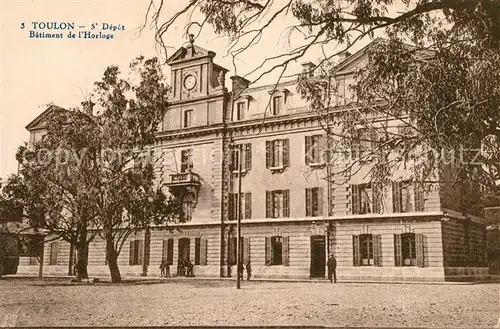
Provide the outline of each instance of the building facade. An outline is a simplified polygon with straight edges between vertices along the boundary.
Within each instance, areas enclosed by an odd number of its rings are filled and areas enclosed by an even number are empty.
[[[172,96],[170,106],[151,151],[158,184],[182,200],[184,223],[176,225],[174,231],[158,226],[131,236],[119,256],[120,270],[124,276],[140,275],[159,276],[159,263],[165,258],[171,265],[171,271],[174,276],[179,260],[188,259],[193,263],[195,277],[235,277],[238,201],[241,200],[242,243],[241,254],[244,264],[250,261],[254,278],[287,278],[294,279],[325,278],[328,255],[333,254],[337,260],[337,276],[339,281],[436,281],[482,279],[487,278],[485,224],[479,213],[475,216],[466,214],[453,186],[439,184],[425,191],[413,185],[404,184],[405,170],[394,171],[394,184],[378,187],[369,183],[363,168],[344,184],[333,184],[327,177],[330,163],[325,160],[325,131],[318,116],[298,94],[295,81],[248,88],[248,81],[238,76],[231,76],[231,93],[226,69],[214,63],[215,54],[191,43],[176,52],[168,61],[171,71]],[[348,87],[357,68],[367,62],[366,48],[344,58],[337,68],[335,80],[343,94],[335,99],[335,107],[342,108],[350,96]],[[66,274],[71,270],[72,251],[65,242],[55,241],[46,245],[44,253],[44,271],[45,275]],[[105,242],[97,239],[91,243],[89,251],[89,275],[106,275]],[[27,126],[32,141],[42,138],[44,113]],[[30,265],[28,259],[21,259],[19,273],[38,273],[38,266]],[[387,191],[377,198],[380,187]],[[311,64],[304,64],[305,69],[311,68]]]

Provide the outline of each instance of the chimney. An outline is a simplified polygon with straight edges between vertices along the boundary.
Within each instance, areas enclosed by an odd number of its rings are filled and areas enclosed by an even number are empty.
[[[309,61],[301,64],[303,68],[303,73],[307,73],[310,77],[313,77],[314,75],[314,70],[316,67],[316,65]]]
[[[81,103],[83,110],[83,112],[91,116],[93,115],[93,108],[95,104],[90,100],[89,100]]]
[[[233,94],[239,96],[240,93],[245,89],[249,87],[250,81],[242,77],[236,75],[231,77],[232,83],[232,90]]]

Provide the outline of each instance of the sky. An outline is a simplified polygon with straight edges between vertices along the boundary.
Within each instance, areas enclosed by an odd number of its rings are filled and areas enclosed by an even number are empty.
[[[139,34],[139,29],[144,23],[149,0],[60,0],[42,1],[0,0],[0,179],[17,172],[17,163],[14,157],[17,147],[30,137],[24,127],[47,108],[47,104],[53,103],[65,108],[78,106],[91,92],[95,81],[99,81],[106,67],[110,65],[117,65],[125,71],[131,60],[140,55],[147,57],[160,56],[155,43],[153,31],[148,27]],[[30,30],[33,30],[33,22],[60,22],[74,23],[76,32],[87,30],[94,22],[101,28],[104,23],[124,27],[124,30],[113,31],[114,38],[109,40],[101,39],[70,39],[66,37],[68,31],[64,32],[64,39],[30,38]],[[238,75],[244,75],[254,68],[267,56],[272,56],[289,47],[287,38],[281,34],[283,29],[275,28],[267,31],[258,45],[236,60]],[[214,61],[230,70],[228,77],[236,74],[230,56],[225,56],[229,39],[217,36],[207,27],[197,38],[194,44],[217,53]],[[187,42],[183,28],[188,21],[185,17],[172,27],[164,40],[166,44],[172,47],[169,51],[170,56],[178,48]],[[168,17],[184,7],[188,2],[184,0],[165,0],[164,18]],[[290,66],[288,74],[297,73],[302,69],[300,63],[309,60],[314,62],[318,57],[306,57]],[[260,83],[274,83],[273,76],[269,76]],[[41,32],[58,32],[60,31],[37,30]],[[287,22],[283,20],[282,25],[286,26]],[[168,75],[168,66],[164,69]],[[80,24],[86,28],[79,28]]]

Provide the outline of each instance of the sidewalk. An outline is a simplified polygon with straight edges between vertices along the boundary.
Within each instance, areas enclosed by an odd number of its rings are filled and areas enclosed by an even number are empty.
[[[468,285],[494,283],[500,283],[500,275],[492,275],[490,280],[468,282],[468,281],[463,282],[457,281],[435,282],[413,281],[368,281],[370,280],[359,281],[345,280],[347,281],[338,280],[337,284],[364,284],[402,284],[413,285],[417,284],[430,285]],[[161,278],[157,276],[151,276],[147,277],[141,276],[123,276],[123,282],[146,281],[154,282],[163,281],[185,282],[194,281],[236,281],[236,278],[218,277],[183,277]],[[252,278],[251,281],[256,282],[280,282],[303,283],[329,283],[327,279],[291,279],[269,278]],[[110,283],[110,276],[90,276],[90,279],[97,279],[102,283]],[[74,276],[44,276],[43,279],[65,279],[70,280],[74,278]],[[23,275],[19,275],[5,275],[4,278],[37,278],[37,276]],[[246,280],[242,280],[242,284],[248,283]]]

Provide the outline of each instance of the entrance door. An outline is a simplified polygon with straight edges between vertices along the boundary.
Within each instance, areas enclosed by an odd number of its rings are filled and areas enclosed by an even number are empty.
[[[325,236],[311,236],[311,261],[310,274],[311,278],[325,278],[326,254],[326,249]]]
[[[181,260],[185,261],[190,260],[190,239],[188,238],[182,238],[178,240],[178,259]]]

